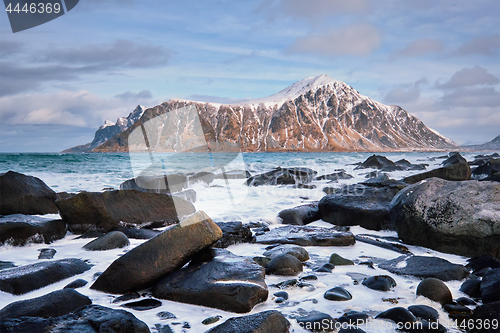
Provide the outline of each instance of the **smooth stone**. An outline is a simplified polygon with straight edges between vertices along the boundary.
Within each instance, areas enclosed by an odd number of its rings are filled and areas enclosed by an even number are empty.
[[[296,286],[298,282],[297,279],[289,279],[291,280],[286,280],[278,283],[276,284],[270,285],[271,287],[275,287],[280,289],[284,289],[290,287]]]
[[[44,248],[46,249],[42,249],[38,250],[40,251],[38,258],[39,259],[52,259],[57,252],[55,249],[49,248]]]
[[[59,260],[38,262],[33,264],[25,265],[3,270],[0,271],[0,290],[16,295],[20,295],[46,286],[59,281],[84,272],[90,269],[92,266],[79,259],[61,259]]]
[[[392,288],[396,286],[396,282],[392,277],[385,275],[381,275],[377,276],[372,276],[367,278],[363,280],[362,284],[371,289],[375,290],[384,291],[388,291]]]
[[[263,257],[253,257],[253,259],[256,263],[265,268],[266,268],[269,263],[272,259],[271,258]]]
[[[161,306],[163,302],[153,299],[146,299],[138,301],[127,303],[120,306],[124,307],[129,308],[139,311],[143,311],[153,309]]]
[[[163,320],[172,319],[176,319],[177,317],[172,313],[167,311],[163,311],[158,313],[157,312],[156,316]]]
[[[176,271],[189,261],[191,256],[203,249],[208,247],[222,237],[222,231],[204,212],[200,211],[182,220],[179,224],[169,227],[157,236],[132,249],[114,261],[97,279],[91,287],[93,289],[115,294],[124,294],[130,291],[136,291],[151,285],[159,279],[168,274]]]
[[[62,316],[72,312],[83,306],[91,304],[92,302],[88,297],[81,294],[73,289],[61,289],[36,298],[18,301],[11,303],[0,310],[0,321],[8,318],[31,317],[39,317],[46,318]]]
[[[472,277],[470,278],[464,282],[462,284],[459,290],[464,293],[473,298],[480,298],[481,296],[481,292],[480,288],[481,284],[481,280],[476,277]]]
[[[264,252],[262,256],[268,257],[272,259],[280,255],[284,254],[288,254],[293,256],[300,260],[302,262],[309,260],[309,254],[305,248],[299,246],[293,245],[280,245]]]
[[[314,311],[304,316],[296,318],[296,320],[300,327],[310,331],[322,331],[331,332],[335,330],[336,320],[329,315],[325,313]]]
[[[265,270],[267,274],[274,275],[278,275],[293,276],[298,274],[303,271],[302,262],[293,255],[286,254],[282,254],[274,257],[268,264]]]
[[[396,323],[412,323],[416,321],[416,319],[414,315],[408,310],[402,307],[396,307],[387,310],[378,314],[375,318],[378,319],[387,319],[391,320]]]
[[[84,286],[87,285],[88,282],[86,280],[82,279],[78,279],[66,285],[63,289],[67,289],[69,288],[76,289]]]
[[[219,315],[217,316],[215,316],[207,318],[202,321],[202,324],[206,325],[210,325],[215,323],[219,321],[220,318],[223,318]]]
[[[346,259],[335,253],[334,253],[330,256],[329,263],[330,263],[336,266],[350,265],[354,265],[354,262],[348,259]]]
[[[242,224],[242,222],[237,221],[235,222],[216,222],[220,229],[222,230],[223,234],[222,238],[217,241],[213,246],[219,248],[226,248],[232,245],[240,243],[247,243],[253,240],[252,232],[248,226]]]
[[[160,231],[143,228],[133,228],[121,227],[117,227],[114,231],[119,231],[126,235],[129,239],[150,239],[156,236],[161,233]]]
[[[0,245],[3,243],[16,246],[23,246],[32,243],[42,243],[49,244],[56,240],[62,239],[66,234],[68,230],[67,224],[62,220],[44,220],[33,217],[26,218],[25,216],[16,214],[17,215],[11,215],[0,218]]]
[[[490,303],[500,301],[500,268],[494,268],[486,273],[483,277],[480,286],[481,296],[483,303]]]
[[[415,317],[423,319],[423,320],[432,321],[436,322],[439,318],[439,314],[437,310],[432,307],[425,305],[412,305],[407,308]]]
[[[286,300],[288,300],[289,296],[287,292],[283,291],[280,291],[273,294],[273,295],[277,297],[280,297]]]
[[[449,289],[444,282],[438,279],[434,278],[427,278],[422,280],[417,287],[416,294],[418,296],[423,296],[429,299],[437,302],[443,305],[446,304],[452,303],[453,299],[452,295]]]
[[[314,202],[309,204],[303,205],[288,209],[283,210],[278,213],[278,217],[281,219],[283,224],[292,225],[305,225],[318,220],[321,218],[319,214],[318,202]]]
[[[289,333],[290,322],[278,311],[274,310],[269,310],[250,315],[230,318],[223,323],[207,331],[207,333],[262,333],[266,332],[279,333]]]
[[[358,325],[361,323],[365,323],[368,318],[369,318],[368,314],[362,312],[354,311],[348,311],[338,318],[337,321],[340,323],[346,323],[350,325]]]
[[[478,271],[484,268],[500,268],[500,260],[494,258],[490,255],[483,255],[483,256],[472,258],[467,260],[468,262],[467,266],[466,267],[471,269],[474,271]]]
[[[130,244],[128,237],[123,233],[119,231],[112,231],[84,245],[83,248],[88,251],[100,251],[109,250],[117,248],[122,248]]]
[[[117,303],[125,301],[127,301],[140,298],[141,296],[136,292],[130,292],[115,298],[112,302],[113,303]]]
[[[335,287],[328,290],[324,293],[324,298],[328,300],[335,301],[346,301],[352,299],[352,295],[345,289],[341,287]]]
[[[299,279],[302,281],[313,281],[318,280],[318,277],[315,275],[306,275],[308,276],[304,276]]]
[[[334,265],[330,263],[327,263],[322,266],[314,270],[316,272],[322,272],[331,273],[332,271],[335,267]]]
[[[444,304],[443,307],[443,309],[451,315],[467,315],[471,314],[471,310],[467,307],[459,304]]]
[[[273,244],[277,243],[286,244],[294,244],[302,246],[347,246],[356,244],[354,236],[351,232],[336,232],[336,228],[327,228],[307,226],[298,226],[288,225],[272,229],[272,230],[262,235],[256,237],[256,243],[267,244]]]
[[[460,297],[456,299],[457,304],[465,306],[466,305],[476,305],[477,303],[471,299],[467,297]]]

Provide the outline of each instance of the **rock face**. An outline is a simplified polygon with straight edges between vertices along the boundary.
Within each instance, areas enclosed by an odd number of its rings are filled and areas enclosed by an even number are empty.
[[[213,151],[223,150],[229,146],[238,146],[244,151],[381,151],[401,149],[430,149],[456,147],[454,143],[428,129],[422,122],[399,107],[384,105],[362,95],[350,86],[342,82],[334,80],[325,75],[321,75],[300,81],[280,92],[264,99],[249,101],[239,104],[217,104],[179,100],[172,100],[146,110],[140,119],[127,129],[93,150],[100,152],[127,151],[130,133],[144,124],[157,129],[153,135],[159,138],[155,151],[173,151],[171,142],[187,142],[191,140],[193,131],[182,128],[174,128],[174,132],[165,130],[161,121],[156,124],[154,119],[180,108],[191,106],[196,108],[208,147]],[[173,137],[172,141],[166,139]]]
[[[155,223],[159,226],[172,224],[178,222],[181,217],[196,212],[193,204],[185,200],[165,194],[140,192],[136,190],[116,190],[118,191],[95,192],[82,192],[67,199],[59,199],[56,203],[64,220],[68,223],[71,230],[76,233],[82,233],[95,230],[107,232],[120,225],[140,226]]]
[[[410,186],[398,193],[391,203],[390,215],[401,240],[406,243],[428,247],[439,251],[473,257],[488,254],[500,259],[500,184],[495,182],[480,182],[476,181],[454,182],[433,178],[421,183]]]
[[[43,287],[64,279],[84,272],[90,269],[90,265],[79,259],[60,259],[62,260],[40,262],[23,266],[2,270],[0,272],[0,290],[16,295],[20,295]]]
[[[252,315],[230,318],[223,323],[209,330],[207,333],[262,333],[266,332],[281,333],[289,333],[290,322],[278,311],[274,310],[263,311]]]
[[[471,179],[471,169],[467,163],[459,163],[455,164],[449,164],[443,167],[436,169],[423,173],[410,176],[403,179],[403,181],[409,184],[414,184],[422,180],[423,180],[435,177],[450,181],[462,181]]]
[[[32,222],[16,221],[16,215],[12,216],[7,216],[3,218],[0,218],[0,243],[6,243],[11,245],[22,246],[28,243],[44,243],[48,244],[65,236],[67,232],[67,223],[61,220],[38,220],[34,219]]]
[[[263,268],[248,258],[237,256],[226,250],[215,249],[208,251],[200,257],[195,257],[188,266],[166,276],[157,283],[153,289],[153,295],[158,298],[210,307],[232,312],[243,313],[249,312],[257,303],[267,300],[268,292],[264,279],[265,273]]]
[[[178,224],[167,229],[157,236],[136,247],[117,259],[102,273],[90,288],[116,294],[122,294],[149,286],[165,275],[173,272],[187,263],[192,255],[214,243],[222,237],[222,231],[204,212],[200,211],[183,220]]]
[[[262,235],[256,237],[256,242],[264,244],[273,244],[277,243],[284,244],[294,244],[302,246],[347,246],[356,244],[354,236],[351,232],[338,232],[334,229],[306,226],[294,226],[290,225],[288,226],[278,227]]]
[[[38,178],[11,171],[0,174],[0,215],[19,214],[29,214],[33,215],[40,214],[54,214],[58,213],[58,209],[54,202],[57,198],[57,194]]]

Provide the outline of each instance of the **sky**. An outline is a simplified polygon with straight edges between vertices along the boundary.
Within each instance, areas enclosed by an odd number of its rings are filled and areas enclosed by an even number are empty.
[[[397,104],[420,119],[429,127],[460,144],[488,142],[500,133],[500,0],[407,0],[251,0],[245,1],[223,0],[142,0],[80,0],[79,4],[67,14],[40,26],[13,34],[6,13],[0,13],[0,152],[55,152],[92,141],[95,131],[105,121],[128,115],[138,104],[151,107],[173,98],[179,98],[218,102],[265,97],[275,93],[304,78],[324,74],[347,83],[363,94],[385,104]]]

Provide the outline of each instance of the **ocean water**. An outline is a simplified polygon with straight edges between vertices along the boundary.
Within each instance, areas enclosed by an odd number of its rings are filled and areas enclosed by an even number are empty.
[[[212,184],[197,183],[190,186],[197,192],[196,208],[204,211],[215,221],[263,221],[271,223],[271,227],[279,226],[278,211],[317,200],[324,196],[323,187],[357,183],[366,179],[365,174],[373,169],[355,170],[355,163],[362,162],[372,154],[366,153],[254,153],[232,154],[160,154],[152,156],[145,154],[130,155],[126,154],[20,154],[0,154],[0,173],[10,170],[38,177],[56,192],[101,191],[108,189],[117,189],[120,183],[156,166],[158,173],[212,171],[247,170],[254,174],[268,171],[276,167],[306,167],[317,171],[319,175],[332,173],[342,168],[355,178],[330,184],[326,181],[314,181],[316,189],[301,189],[290,186],[269,186],[249,187],[244,184],[244,179],[215,179]],[[298,288],[288,290],[291,302],[279,305],[274,302],[272,294],[279,289],[269,287],[269,300],[254,307],[253,313],[276,308],[286,315],[294,315],[303,310],[326,312],[334,318],[349,310],[367,311],[373,315],[392,307],[419,304],[431,305],[439,311],[442,322],[453,332],[457,331],[446,321],[447,315],[438,304],[424,298],[415,296],[416,287],[419,282],[418,278],[397,276],[381,269],[374,270],[364,266],[335,267],[332,273],[320,273],[313,292]],[[93,265],[92,269],[80,275],[20,296],[0,292],[0,308],[14,301],[37,297],[61,288],[78,277],[89,281],[88,285],[77,290],[91,298],[93,303],[119,309],[121,304],[111,304],[112,296],[89,289],[95,273],[104,271],[115,258],[145,241],[131,239],[131,245],[125,248],[98,252],[87,252],[81,248],[91,239],[76,239],[77,235],[68,233],[66,237],[49,245],[43,244],[32,244],[22,247],[0,246],[0,260],[22,265],[37,262],[40,249],[50,247],[58,251],[53,259],[72,258],[89,259]],[[203,332],[231,317],[240,315],[224,311],[162,300],[162,306],[148,311],[127,310],[148,324],[154,333],[155,324],[169,324],[174,332]],[[398,253],[359,242],[351,247],[305,247],[310,253],[327,262],[330,255],[334,252],[353,260],[364,260],[368,257],[391,259],[398,257]],[[369,275],[390,275],[397,281],[397,287],[388,292],[373,291],[361,285],[354,285],[347,272],[357,272]],[[394,161],[405,159],[413,163],[428,163],[427,171],[438,167],[443,159],[430,160],[446,154],[442,153],[395,153],[381,154]],[[342,285],[352,293],[353,300],[345,302],[332,302],[324,299],[323,294],[328,288]],[[263,255],[265,246],[257,244],[240,244],[228,248],[235,254],[247,256]],[[439,256],[454,263],[465,264],[467,258],[442,253],[421,247],[408,246],[414,254]],[[379,320],[374,320],[371,326],[364,326],[365,332],[396,332],[395,325]],[[366,233],[384,236],[398,236],[394,231],[375,232],[358,227],[351,227],[354,234]],[[459,290],[462,281],[451,281],[447,283],[455,299],[463,295]],[[179,318],[171,320],[161,320],[155,315],[161,311],[171,311]],[[203,319],[216,315],[223,316],[219,323],[207,326],[200,323]],[[396,179],[423,171],[397,171],[388,174]],[[267,276],[265,281],[268,285],[289,279],[289,277]],[[298,326],[295,320],[290,319],[293,332],[307,332]],[[184,329],[174,322],[189,322],[191,329]],[[312,225],[331,227],[327,222],[319,221]],[[479,153],[465,153],[464,157],[469,160]],[[311,273],[311,268],[305,268],[303,275]],[[39,218],[58,218],[57,214]],[[396,300],[397,304],[392,304],[388,299]]]

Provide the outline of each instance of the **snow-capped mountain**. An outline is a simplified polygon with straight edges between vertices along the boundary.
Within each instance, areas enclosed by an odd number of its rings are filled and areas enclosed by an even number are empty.
[[[462,148],[469,150],[500,150],[500,135],[496,136],[493,140],[483,144],[469,145],[462,145],[461,149]]]
[[[116,124],[109,120],[105,120],[104,124],[96,131],[93,141],[84,145],[77,146],[63,151],[64,152],[90,152],[116,135],[126,130],[140,119],[146,109],[144,106],[139,105],[126,117],[121,117],[117,119]]]
[[[187,106],[195,107],[201,123],[206,142],[212,151],[223,151],[231,147],[239,146],[242,151],[385,151],[408,150],[438,150],[456,147],[455,143],[425,126],[421,121],[398,106],[382,104],[362,95],[352,87],[341,81],[334,80],[326,75],[321,75],[302,80],[275,94],[265,98],[245,101],[233,104],[222,104],[173,99],[146,110],[139,121],[93,150],[97,152],[128,151],[128,137],[137,127],[146,124],[150,131],[154,118]],[[158,123],[154,129],[156,142],[170,142],[168,138],[173,136],[175,142],[190,141],[192,131],[170,126],[168,131],[164,130],[165,125]],[[159,144],[154,147],[158,151],[175,151],[171,146]]]

